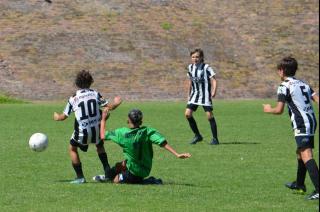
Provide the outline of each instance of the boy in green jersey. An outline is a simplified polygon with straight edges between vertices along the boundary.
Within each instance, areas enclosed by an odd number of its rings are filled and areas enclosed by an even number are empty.
[[[108,109],[104,109],[102,116],[100,138],[106,140],[111,140],[122,147],[125,160],[116,164],[112,169],[109,176],[98,175],[93,178],[96,181],[103,182],[107,178],[111,180],[115,183],[127,183],[138,184],[146,182],[144,179],[150,174],[152,166],[153,151],[152,144],[155,144],[166,149],[177,157],[183,159],[191,157],[191,154],[187,153],[179,154],[171,147],[163,136],[156,130],[150,127],[142,126],[142,121],[143,115],[141,111],[137,109],[131,110],[128,115],[128,127],[119,128],[112,131],[105,131],[105,123],[108,116]],[[161,184],[161,181],[157,182]]]

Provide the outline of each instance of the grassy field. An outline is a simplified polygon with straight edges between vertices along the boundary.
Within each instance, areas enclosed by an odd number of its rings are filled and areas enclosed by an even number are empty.
[[[284,183],[295,179],[296,171],[295,146],[288,115],[274,116],[262,113],[262,103],[266,102],[271,103],[275,100],[217,101],[214,109],[218,127],[221,146],[209,146],[210,134],[209,125],[201,108],[195,115],[205,140],[197,145],[188,145],[189,141],[193,136],[184,117],[185,103],[177,102],[147,102],[143,103],[125,102],[116,110],[112,112],[108,127],[112,129],[126,125],[126,114],[130,108],[140,108],[144,113],[144,124],[158,129],[166,136],[170,144],[179,152],[191,152],[192,158],[185,160],[179,160],[165,150],[155,146],[154,164],[151,175],[162,178],[164,185],[120,185],[95,183],[90,179],[97,174],[102,174],[102,167],[92,145],[87,154],[80,153],[84,170],[88,183],[81,185],[72,185],[68,182],[75,177],[67,151],[68,141],[73,129],[73,116],[63,122],[54,122],[51,115],[55,111],[62,111],[65,103],[19,104],[0,104],[1,165],[0,172],[0,211],[166,211],[319,211],[319,201],[305,201],[303,195],[294,194],[284,187]],[[49,148],[41,153],[32,152],[28,146],[28,139],[34,132],[45,132],[49,138]],[[111,143],[106,143],[110,164],[122,160],[122,154],[118,145]],[[315,158],[319,158],[319,131],[317,129],[315,154]],[[307,174],[306,184],[309,194],[314,189]]]

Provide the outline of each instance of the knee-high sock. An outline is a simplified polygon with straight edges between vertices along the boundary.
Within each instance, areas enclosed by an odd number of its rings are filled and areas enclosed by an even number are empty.
[[[218,141],[218,135],[216,122],[214,117],[213,116],[210,120],[209,118],[210,127],[211,125],[211,130],[213,138],[217,139]]]
[[[200,135],[200,133],[198,129],[197,124],[194,118],[192,117],[188,118],[187,119],[189,123],[189,125],[195,135]]]
[[[296,179],[297,185],[301,186],[304,185],[306,174],[307,170],[305,165],[302,159],[298,159],[297,177]]]
[[[82,164],[81,163],[77,164],[73,164],[72,162],[72,165],[76,173],[78,179],[79,178],[84,178],[84,175],[82,169]]]
[[[310,160],[306,162],[306,165],[305,163],[307,169],[312,182],[314,185],[316,191],[319,192],[319,173],[318,173],[319,171],[316,163],[314,159],[310,159]]]
[[[103,166],[103,168],[105,172],[106,175],[108,171],[109,171],[110,167],[110,166],[108,162],[108,158],[106,153],[105,152],[103,153],[98,154],[100,160]]]

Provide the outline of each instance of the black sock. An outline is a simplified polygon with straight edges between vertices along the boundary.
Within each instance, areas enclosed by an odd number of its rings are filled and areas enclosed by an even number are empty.
[[[194,118],[192,117],[188,118],[187,119],[189,123],[189,125],[193,132],[196,136],[200,136],[200,133],[198,129],[197,124]]]
[[[82,164],[81,163],[77,164],[73,164],[72,162],[72,165],[76,173],[78,179],[79,178],[84,178],[83,172],[82,169]]]
[[[306,162],[306,165],[305,163],[307,169],[312,182],[314,185],[316,191],[319,192],[319,173],[318,173],[319,171],[316,163],[314,159],[310,159],[310,160]]]
[[[218,135],[216,122],[214,117],[213,116],[210,120],[209,118],[210,127],[211,125],[211,130],[213,138],[217,139],[218,141]]]
[[[113,180],[118,173],[116,173],[116,167],[112,167],[109,171],[107,175],[105,176],[108,178],[112,180]]]
[[[106,177],[109,170],[110,170],[110,166],[109,166],[107,154],[105,152],[103,153],[98,154],[100,160],[103,166],[104,172],[105,170],[105,173]]]
[[[298,186],[303,186],[304,184],[307,170],[305,165],[302,159],[298,159],[297,177],[296,180]]]

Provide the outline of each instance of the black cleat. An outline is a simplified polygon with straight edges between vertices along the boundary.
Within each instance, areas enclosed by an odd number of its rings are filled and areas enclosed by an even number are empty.
[[[142,184],[146,184],[145,185],[149,184],[162,185],[163,183],[162,179],[158,178],[158,179],[152,176],[151,177],[144,179]]]
[[[295,180],[294,182],[288,183],[285,184],[286,187],[293,190],[296,190],[297,192],[302,194],[306,192],[306,186],[304,185],[298,186]]]
[[[210,145],[218,145],[219,143],[219,142],[216,138],[212,138],[211,143],[210,141]]]
[[[203,140],[203,137],[201,135],[197,135],[191,140],[190,144],[195,144]]]
[[[306,199],[309,200],[318,200],[319,198],[319,192],[315,191],[314,192],[307,196]]]

